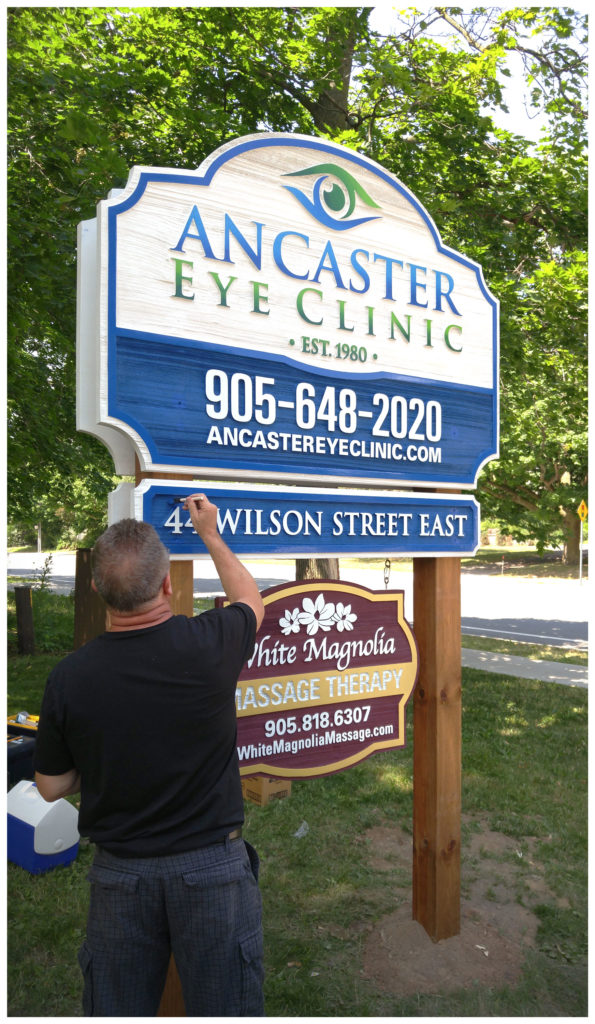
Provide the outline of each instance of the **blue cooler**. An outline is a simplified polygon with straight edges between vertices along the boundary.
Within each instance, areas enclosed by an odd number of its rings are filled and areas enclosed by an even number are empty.
[[[77,857],[79,841],[78,811],[64,798],[50,803],[42,798],[34,782],[23,779],[15,785],[7,795],[8,824],[7,829],[7,856],[9,860],[33,874],[38,874],[72,862]]]

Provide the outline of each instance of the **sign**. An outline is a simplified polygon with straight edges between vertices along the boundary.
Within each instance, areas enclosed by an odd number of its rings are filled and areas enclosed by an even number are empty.
[[[97,434],[121,458],[122,437],[138,457],[141,470],[199,474],[205,478],[280,480],[290,483],[450,485],[473,487],[482,464],[498,454],[498,304],[485,285],[479,265],[444,245],[427,211],[401,182],[369,158],[328,141],[292,134],[263,133],[235,140],[217,150],[195,171],[134,167],[125,188],[99,203],[97,221],[81,226],[79,256],[80,288],[95,281],[95,299],[80,297],[79,364],[79,428]]]
[[[588,509],[584,499],[579,506],[577,511],[578,515],[582,522],[586,521],[588,514]]]
[[[221,487],[177,481],[144,480],[136,489],[124,492],[123,499],[127,504],[115,518],[129,516],[151,523],[173,557],[208,557],[207,551],[194,529],[188,512],[183,509],[183,497],[202,489],[217,506],[219,531],[232,550],[241,557],[310,557],[436,555],[474,555],[479,545],[479,506],[473,497],[465,495],[428,495],[399,492],[344,492],[232,485]]]
[[[260,773],[280,778],[315,777],[348,768],[377,751],[405,746],[405,707],[417,680],[418,660],[415,639],[404,617],[404,595],[402,591],[374,592],[356,584],[321,580],[277,586],[262,593],[266,614],[257,636],[254,653],[240,675],[236,692],[238,728],[237,744],[241,775]]]

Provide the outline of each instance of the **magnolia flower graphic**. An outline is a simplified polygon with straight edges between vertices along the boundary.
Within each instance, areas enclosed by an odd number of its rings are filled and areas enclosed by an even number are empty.
[[[333,603],[326,603],[323,594],[319,594],[315,601],[307,597],[305,597],[302,603],[303,610],[298,617],[301,624],[306,625],[306,631],[309,636],[315,636],[319,629],[325,631],[329,631],[332,627],[334,621],[335,607]]]
[[[351,610],[351,605],[344,605],[342,602],[337,603],[333,619],[339,632],[345,630],[349,631],[353,630],[353,623],[357,621],[357,617]]]
[[[358,616],[352,612],[350,604],[326,602],[322,593],[314,600],[305,596],[302,602],[302,610],[295,608],[291,611],[285,608],[284,614],[279,620],[279,625],[284,635],[299,634],[301,625],[305,625],[308,636],[314,636],[320,630],[328,633],[335,625],[339,632],[352,631]]]
[[[279,621],[283,634],[288,635],[292,633],[299,633],[300,629],[300,611],[297,607],[292,610],[294,611],[285,610],[284,616],[281,617]]]

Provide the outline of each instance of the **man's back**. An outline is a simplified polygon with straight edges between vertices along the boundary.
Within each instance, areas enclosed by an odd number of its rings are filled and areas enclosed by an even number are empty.
[[[82,777],[79,831],[118,856],[156,856],[181,852],[208,844],[235,829],[243,820],[243,803],[236,762],[235,687],[240,668],[251,652],[256,631],[252,609],[239,604],[190,619],[177,615],[156,626],[137,630],[105,633],[59,663],[50,676],[42,710],[43,729],[36,757],[37,770],[67,771],[75,763]]]

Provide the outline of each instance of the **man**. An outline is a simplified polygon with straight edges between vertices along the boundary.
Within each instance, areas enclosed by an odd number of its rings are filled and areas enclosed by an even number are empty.
[[[218,534],[216,506],[202,494],[192,494],[183,504],[212,558],[230,605],[191,618],[172,614],[168,552],[150,525],[132,520],[117,522],[100,537],[93,550],[93,584],[109,608],[108,630],[61,661],[49,675],[43,700],[35,756],[35,780],[41,796],[49,802],[80,791],[79,832],[96,843],[96,856],[90,872],[91,896],[86,939],[78,956],[84,976],[83,1008],[86,1016],[153,1016],[158,1010],[170,957],[173,951],[188,1016],[262,1016],[262,935],[256,852],[240,838],[243,804],[236,746],[235,691],[240,669],[251,653],[264,610],[256,582]]]

